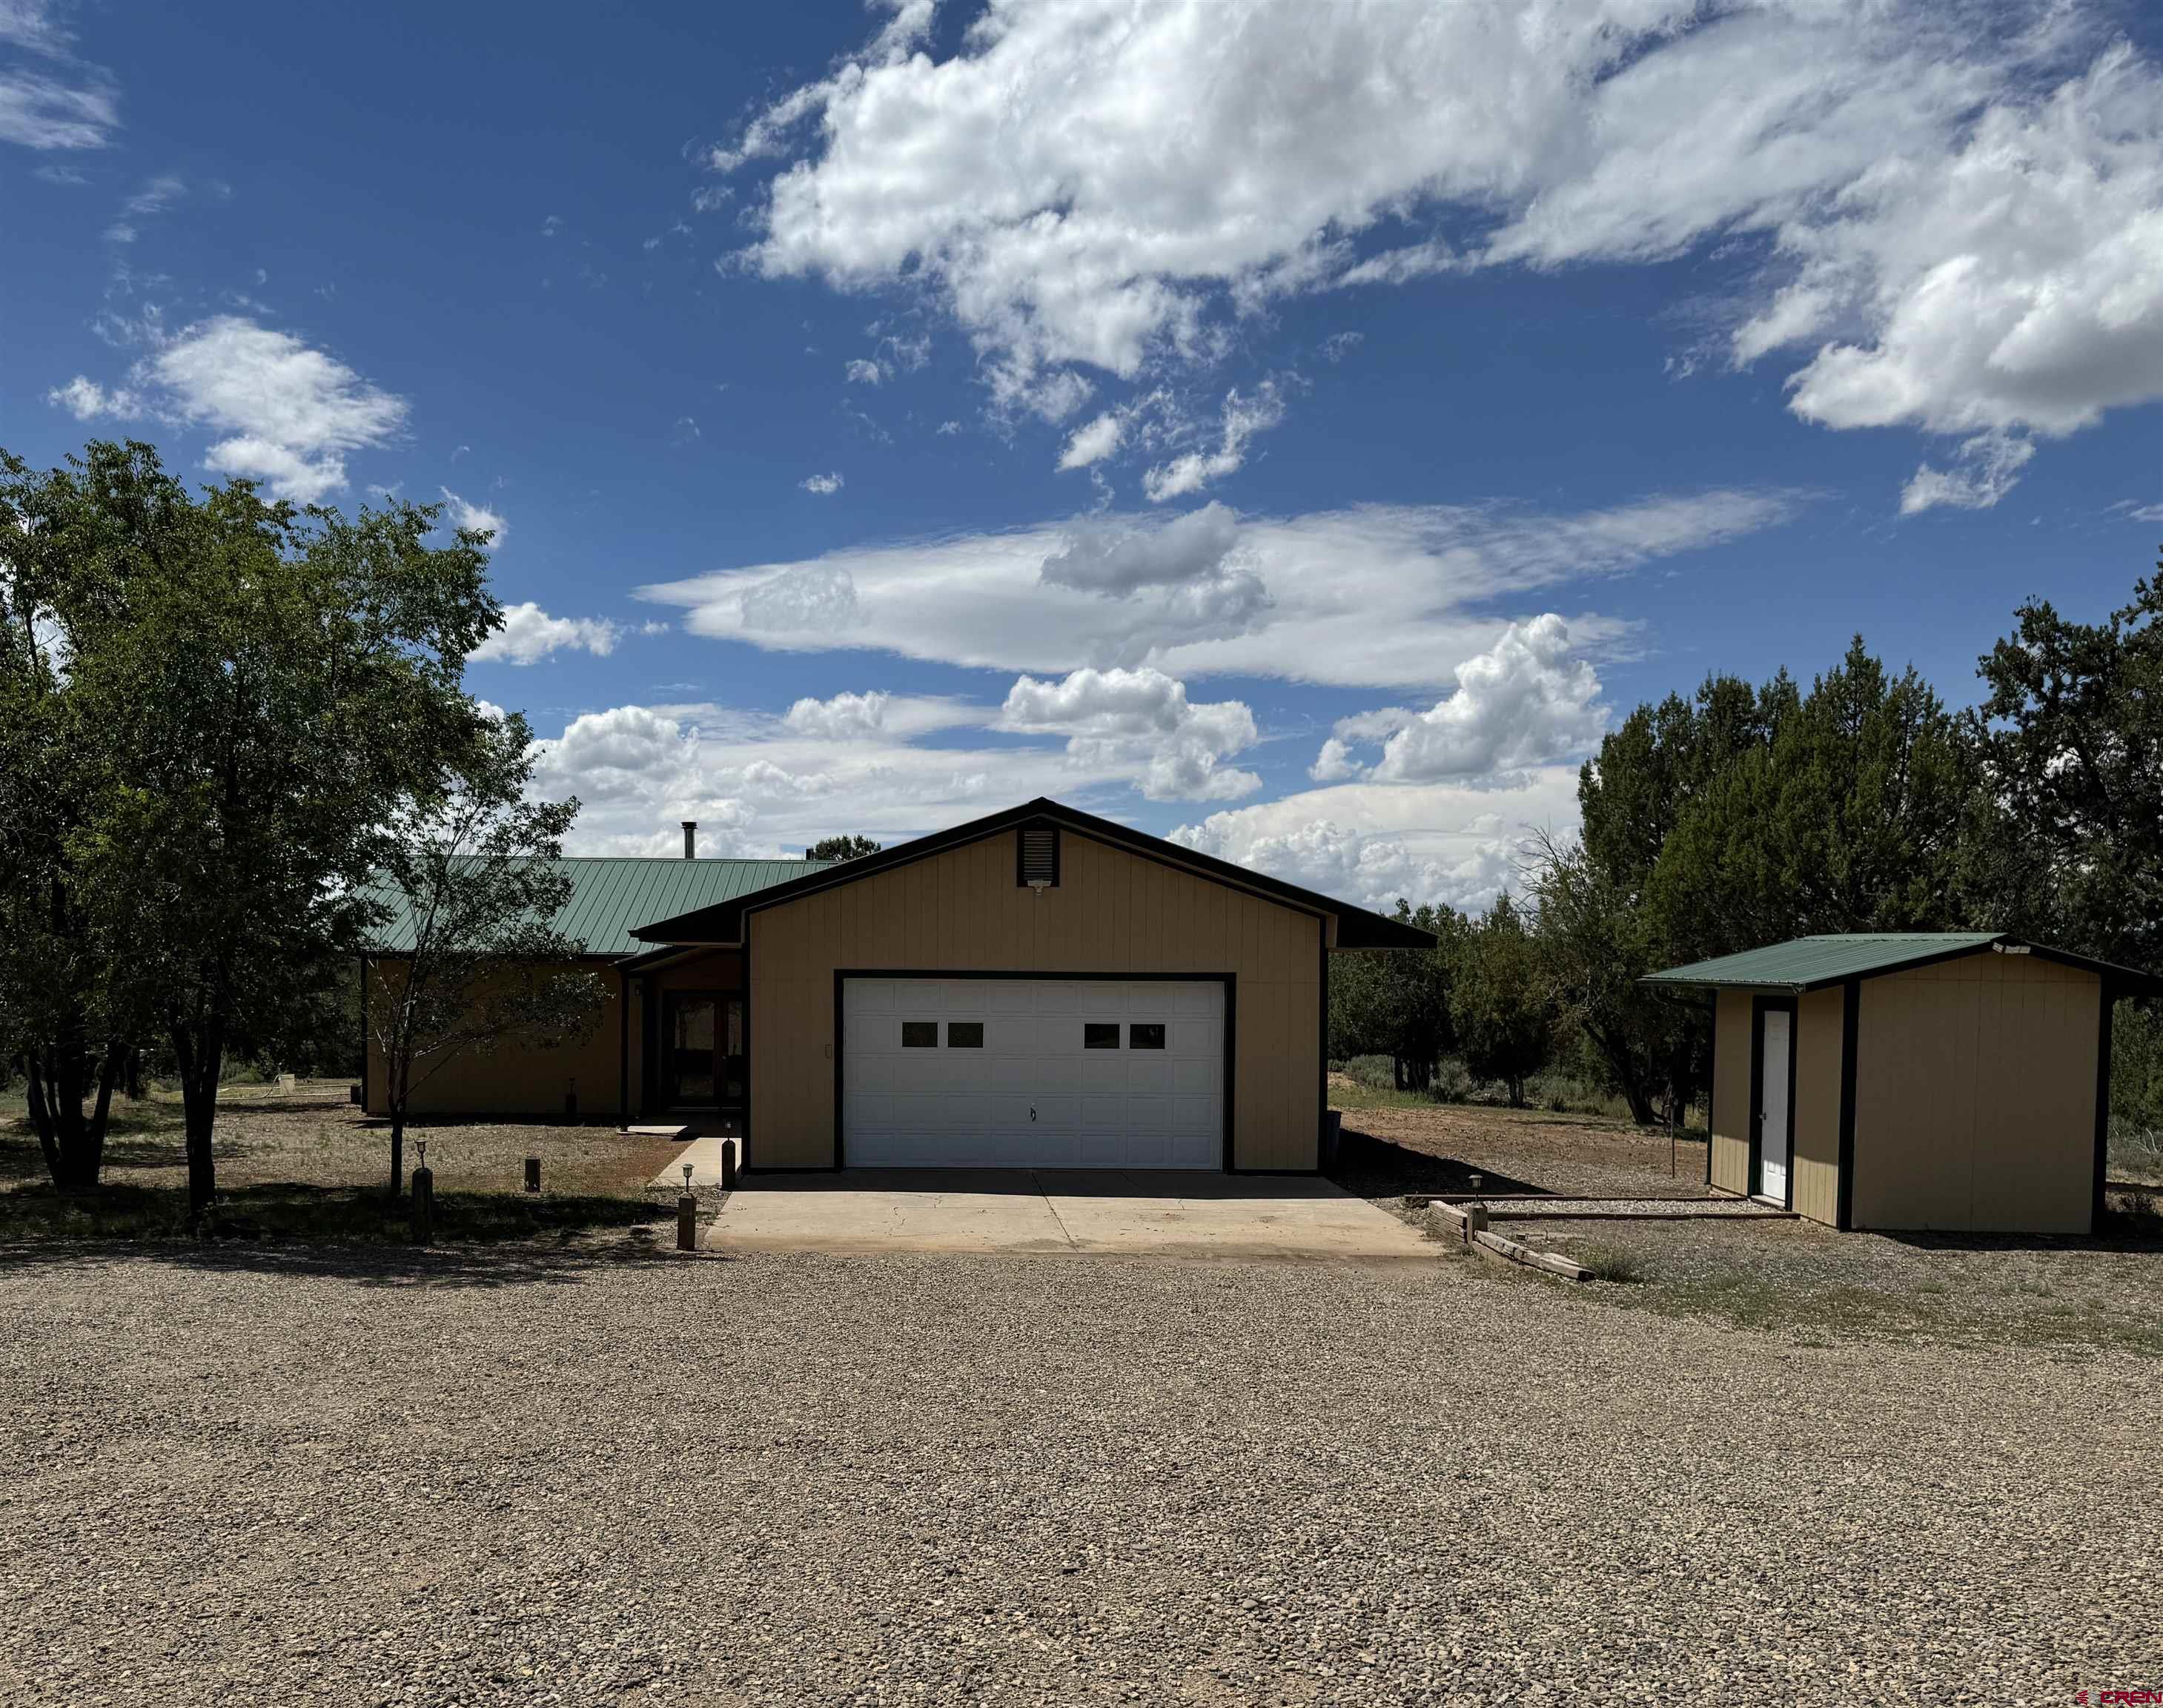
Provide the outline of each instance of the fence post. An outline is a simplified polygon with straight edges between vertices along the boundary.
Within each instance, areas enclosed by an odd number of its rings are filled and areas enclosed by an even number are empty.
[[[414,1238],[417,1243],[425,1245],[431,1243],[432,1229],[432,1174],[423,1160],[411,1176],[411,1222]]]
[[[527,1156],[524,1161],[525,1178],[525,1191],[536,1194],[542,1190],[542,1159],[538,1156]]]

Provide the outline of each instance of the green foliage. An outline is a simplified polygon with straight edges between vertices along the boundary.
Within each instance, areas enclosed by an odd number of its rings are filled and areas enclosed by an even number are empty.
[[[399,800],[440,788],[444,768],[470,741],[476,715],[461,686],[464,658],[501,620],[484,584],[486,535],[464,532],[448,548],[429,543],[439,511],[397,504],[348,521],[332,511],[268,503],[244,480],[192,494],[143,445],[93,444],[65,468],[35,477],[13,458],[3,468],[10,628],[24,637],[0,663],[17,735],[0,753],[0,789],[12,803],[57,782],[56,804],[7,857],[30,877],[9,896],[46,895],[46,939],[29,960],[66,971],[67,998],[38,1007],[1,998],[18,1047],[34,1059],[73,1051],[105,1061],[147,1030],[168,1045],[185,1098],[191,1209],[200,1213],[216,1189],[211,1135],[226,1058],[273,1056],[311,1017],[328,961],[356,947],[366,910],[362,892]],[[60,1087],[64,1105],[110,1070]]]
[[[1435,933],[1440,941],[1434,951],[1348,951],[1329,957],[1329,1054],[1342,1060],[1377,1054],[1391,1058],[1394,1088],[1422,1091],[1428,1087],[1436,1061],[1453,1045],[1448,997],[1457,949],[1469,928],[1463,915],[1445,906],[1423,905],[1416,910],[1400,899],[1396,916],[1407,923]]]
[[[1970,726],[1982,762],[1984,833],[1977,839],[1973,878],[1996,925],[2121,963],[2152,969],[2163,966],[2163,577],[2137,580],[2133,600],[2099,625],[2070,623],[2046,601],[2029,601],[2017,611],[2015,631],[1980,661],[1986,694]]]
[[[1523,915],[1505,891],[1458,949],[1449,998],[1451,1019],[1465,1064],[1474,1077],[1497,1081],[1506,1086],[1511,1108],[1523,1107],[1526,1081],[1549,1061],[1554,1040],[1555,1005],[1542,964],[1541,951]]]
[[[881,851],[882,845],[861,835],[847,834],[824,838],[806,848],[805,857],[809,861],[844,862]]]
[[[534,769],[526,723],[516,714],[496,722],[479,718],[467,751],[443,790],[411,798],[390,827],[370,899],[402,909],[411,922],[411,946],[371,978],[366,1023],[385,1068],[390,1134],[390,1192],[402,1190],[404,1129],[412,1093],[452,1061],[516,1045],[541,1050],[591,1035],[604,1003],[600,982],[579,960],[584,946],[555,930],[553,919],[571,900],[572,882],[560,865],[561,841],[578,811],[578,801],[536,802],[526,797]]]

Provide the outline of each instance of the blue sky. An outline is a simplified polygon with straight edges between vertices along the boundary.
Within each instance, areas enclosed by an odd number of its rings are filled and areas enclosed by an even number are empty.
[[[1965,700],[1975,662],[2030,593],[2087,618],[2122,603],[2163,537],[2163,37],[2135,7],[1569,0],[1425,8],[1050,0],[1032,6],[694,8],[596,24],[588,8],[376,8],[362,29],[327,14],[228,4],[214,30],[170,8],[0,0],[0,445],[50,465],[94,435],[150,438],[176,468],[350,508],[391,490],[498,527],[495,577],[512,620],[469,685],[532,720],[546,787],[584,800],[576,846],[667,852],[688,815],[710,852],[790,850],[828,830],[902,838],[1045,792],[1355,899],[1485,902],[1532,826],[1571,827],[1575,767],[1624,710],[1719,670],[1812,674],[1855,632]]]

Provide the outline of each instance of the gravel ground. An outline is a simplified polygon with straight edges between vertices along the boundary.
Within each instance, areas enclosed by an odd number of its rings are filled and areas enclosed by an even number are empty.
[[[151,1252],[0,1252],[0,1425],[10,1481],[0,1512],[0,1699],[13,1703],[339,1704],[532,1702],[1355,1704],[1526,1700],[2070,1703],[2079,1689],[2163,1687],[2163,1592],[2156,1572],[2157,1364],[2128,1353],[1790,1343],[1774,1336],[1613,1307],[1459,1257],[1390,1269],[911,1255],[600,1261],[564,1255]]]

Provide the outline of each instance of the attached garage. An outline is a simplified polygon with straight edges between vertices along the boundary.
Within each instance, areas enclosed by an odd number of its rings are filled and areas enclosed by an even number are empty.
[[[846,1166],[1212,1170],[1228,1166],[1224,1025],[1228,982],[1213,980],[843,977],[841,1161]]]
[[[1833,1227],[1912,1231],[2072,1234],[2092,1233],[2101,1211],[2107,1128],[2111,1006],[2119,997],[2157,990],[2151,977],[1996,933],[1855,934],[1808,937],[1653,974],[1647,983],[1710,990],[1715,1019],[1707,1183],[1720,1192],[1756,1197]]]
[[[984,1166],[1313,1171],[1325,1113],[1326,956],[1338,948],[1427,948],[1433,938],[1416,928],[1045,799],[637,930],[641,941],[662,948],[740,950],[748,995],[743,1163],[757,1171],[882,1166]]]

